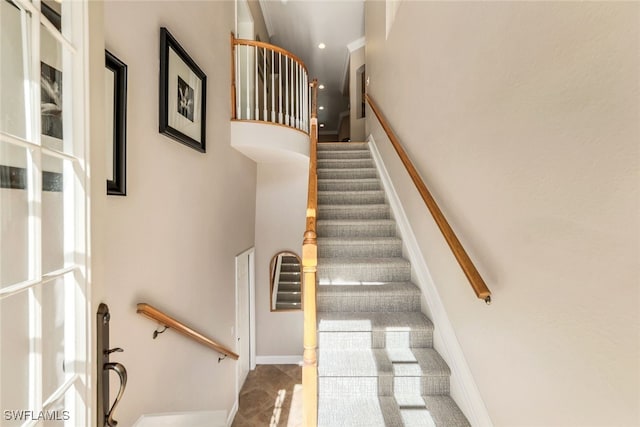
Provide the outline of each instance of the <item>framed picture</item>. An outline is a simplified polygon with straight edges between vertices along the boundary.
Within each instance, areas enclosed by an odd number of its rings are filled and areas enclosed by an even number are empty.
[[[160,81],[159,132],[172,138],[203,153],[206,151],[205,135],[206,131],[206,75],[197,65],[164,26],[160,32]]]
[[[126,195],[126,120],[127,82],[127,66],[121,61],[108,51],[105,51],[105,75],[106,151],[106,163],[107,177],[106,186],[108,195]]]

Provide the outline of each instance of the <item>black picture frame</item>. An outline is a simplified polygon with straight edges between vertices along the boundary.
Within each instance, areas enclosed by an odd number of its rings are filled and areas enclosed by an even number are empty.
[[[106,126],[112,129],[112,141],[107,141],[107,150],[112,151],[112,165],[107,165],[107,168],[112,167],[111,179],[107,179],[106,183],[107,195],[113,195],[126,196],[126,134],[127,106],[127,65],[107,50],[105,50],[105,73],[113,73],[113,93],[105,93],[105,96],[113,98],[113,107],[111,113],[107,111],[107,121],[112,120],[111,124],[106,122]]]
[[[194,61],[171,34],[166,27],[161,27],[160,32],[159,127],[159,132],[202,153],[206,153],[206,83],[207,77]]]

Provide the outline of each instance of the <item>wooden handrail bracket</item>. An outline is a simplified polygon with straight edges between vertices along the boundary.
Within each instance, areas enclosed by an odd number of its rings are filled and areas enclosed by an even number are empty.
[[[156,321],[163,325],[180,333],[216,351],[226,357],[229,357],[235,360],[239,360],[239,355],[228,348],[207,337],[181,322],[171,317],[165,313],[145,303],[139,303],[137,306],[137,313]]]
[[[424,182],[403,148],[399,140],[382,114],[377,105],[367,93],[366,98],[371,108],[387,135],[401,160],[439,228],[478,298],[484,300],[487,304],[491,304],[491,292],[484,281],[440,209]]]

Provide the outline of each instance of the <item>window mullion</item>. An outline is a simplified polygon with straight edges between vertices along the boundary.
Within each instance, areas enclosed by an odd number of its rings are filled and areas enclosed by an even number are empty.
[[[42,239],[41,234],[42,226],[41,222],[42,208],[42,154],[40,150],[41,142],[41,124],[40,105],[41,101],[40,82],[40,30],[39,13],[32,15],[30,57],[31,61],[30,72],[30,80],[31,118],[30,122],[31,140],[36,146],[27,151],[27,164],[29,216],[28,224],[30,245],[29,258],[29,272],[32,279],[41,280],[42,274]],[[35,409],[42,409],[42,375],[43,371],[42,350],[42,321],[41,288],[35,287],[29,290],[29,337],[30,343],[29,370],[30,386],[29,399],[31,407]],[[39,12],[40,0],[34,0],[33,5]]]

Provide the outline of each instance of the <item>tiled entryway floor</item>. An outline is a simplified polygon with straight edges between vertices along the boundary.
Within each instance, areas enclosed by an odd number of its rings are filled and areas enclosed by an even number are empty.
[[[231,427],[294,427],[301,426],[302,402],[302,368],[297,365],[257,365],[255,370],[250,371],[240,393],[239,400],[239,408]]]

